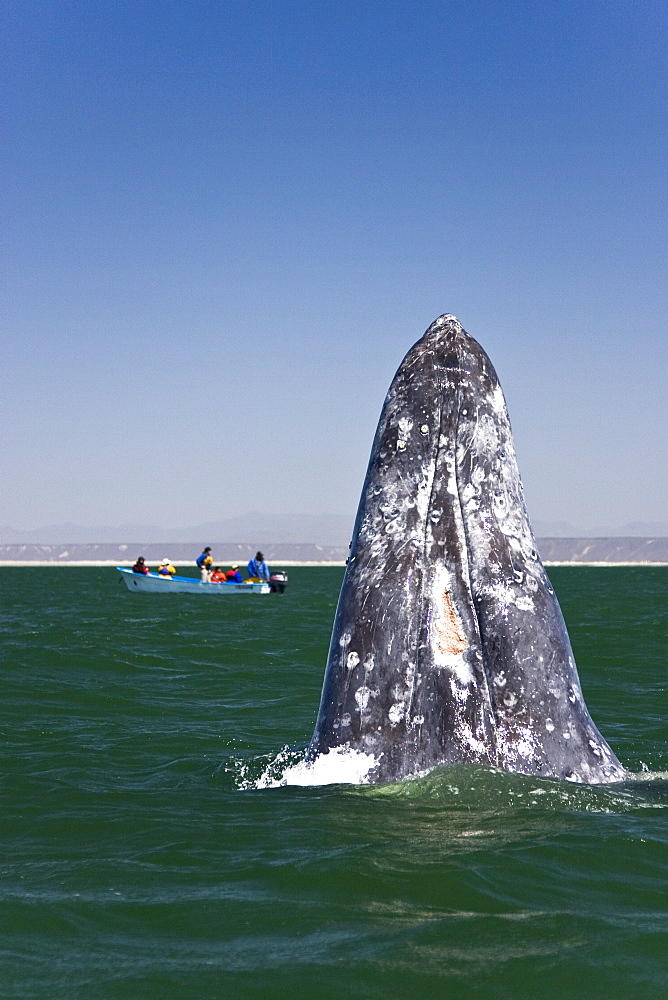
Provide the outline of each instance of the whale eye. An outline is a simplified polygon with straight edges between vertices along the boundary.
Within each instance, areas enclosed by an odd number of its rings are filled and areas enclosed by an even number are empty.
[[[402,440],[398,440],[397,443],[397,450],[400,451],[404,451],[406,448],[406,442]]]

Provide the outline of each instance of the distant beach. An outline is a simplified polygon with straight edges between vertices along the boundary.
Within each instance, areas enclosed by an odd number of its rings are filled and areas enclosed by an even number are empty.
[[[40,567],[44,568],[63,567],[130,567],[134,564],[134,560],[64,560],[28,559],[24,560],[0,560],[0,567]],[[300,560],[272,559],[271,562],[280,563],[280,567],[291,566],[345,566],[345,560],[316,560],[310,561]],[[215,561],[225,566],[230,563],[230,559],[219,559]],[[160,562],[158,560],[146,559],[149,565]],[[176,559],[178,566],[183,564]]]

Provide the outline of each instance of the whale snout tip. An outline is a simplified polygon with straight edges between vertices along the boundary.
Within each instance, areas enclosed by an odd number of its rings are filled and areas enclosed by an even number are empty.
[[[435,338],[439,341],[454,341],[468,336],[465,332],[460,322],[454,314],[445,313],[437,318],[428,328],[425,335],[431,338]]]
[[[453,327],[451,326],[461,327],[461,325],[454,314],[445,313],[439,316],[431,326],[446,327],[444,326]]]
[[[466,348],[469,344],[470,338],[455,315],[446,312],[434,320],[424,333],[422,340],[423,346],[439,349],[450,349],[456,347]]]
[[[460,361],[465,368],[469,364],[477,364],[490,365],[489,360],[480,345],[463,327],[460,322],[454,314],[446,313],[437,318],[428,328],[420,342],[423,349],[434,350],[439,352],[457,350],[460,354]]]

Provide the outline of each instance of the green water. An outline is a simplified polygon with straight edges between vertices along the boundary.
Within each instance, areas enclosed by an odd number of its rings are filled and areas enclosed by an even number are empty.
[[[620,786],[588,788],[470,768],[439,769],[420,781],[390,786],[287,787],[244,790],[269,766],[279,771],[312,733],[342,569],[294,568],[286,595],[221,599],[127,593],[112,569],[2,569],[2,744],[0,818],[0,998],[45,1000],[208,1000],[264,998],[665,998],[668,994],[668,749],[666,662],[668,568],[555,568],[550,571],[568,622],[588,708],[599,727],[635,779]]]

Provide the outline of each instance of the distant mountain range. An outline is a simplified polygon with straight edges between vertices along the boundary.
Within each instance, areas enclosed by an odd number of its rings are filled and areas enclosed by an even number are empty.
[[[560,521],[556,522],[537,520],[531,522],[535,537],[548,538],[590,538],[639,537],[661,537],[668,536],[668,522],[631,522],[621,525],[601,524],[587,527],[577,526],[569,522]]]
[[[132,541],[114,543],[20,544],[0,544],[0,563],[64,565],[75,563],[108,564],[132,564],[138,555],[143,555],[150,566],[155,566],[164,558],[168,558],[179,567],[192,567],[202,547],[202,542],[178,543]],[[668,563],[668,537],[636,537],[582,538],[537,538],[536,544],[543,560],[548,563]],[[348,554],[348,546],[330,546],[302,543],[262,543],[263,554],[274,568],[293,563],[344,563]],[[244,567],[257,547],[248,543],[218,541],[208,538],[215,564],[228,565],[236,563]]]
[[[120,542],[178,544],[248,543],[251,547],[266,547],[270,544],[313,545],[343,547],[347,548],[354,524],[354,515],[318,514],[283,515],[254,511],[236,517],[203,523],[179,529],[166,529],[159,526],[128,523],[114,526],[100,525],[85,527],[72,523],[53,524],[29,530],[0,526],[0,545],[41,544],[45,545],[112,544]],[[603,538],[668,537],[668,522],[635,522],[616,526],[603,524],[582,528],[567,522],[551,522],[538,520],[533,523],[535,536],[542,538]]]
[[[203,545],[218,542],[248,542],[251,546],[262,547],[274,542],[334,546],[348,545],[355,516],[318,514],[285,515],[255,512],[250,512],[237,517],[202,523],[180,529],[166,529],[158,526],[129,523],[114,526],[100,525],[85,527],[72,523],[53,524],[29,530],[10,527],[0,527],[0,544],[58,544],[117,543],[122,539],[147,543],[197,543]]]

